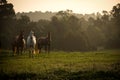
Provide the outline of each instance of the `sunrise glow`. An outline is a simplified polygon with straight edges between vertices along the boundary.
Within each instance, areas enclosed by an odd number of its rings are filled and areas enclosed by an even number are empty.
[[[71,10],[75,13],[84,13],[82,14],[87,13],[100,12],[104,10],[110,11],[114,5],[117,5],[115,4],[120,3],[120,0],[8,0],[8,2],[13,3],[15,11],[18,12],[27,12],[32,11],[32,12],[36,11],[40,11],[44,12],[49,11],[56,12],[61,10],[65,10],[67,9]]]

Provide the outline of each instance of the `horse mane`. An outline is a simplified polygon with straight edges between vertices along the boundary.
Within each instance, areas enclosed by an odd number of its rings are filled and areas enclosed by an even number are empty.
[[[19,35],[19,39],[23,39],[24,37],[24,32],[22,30]]]

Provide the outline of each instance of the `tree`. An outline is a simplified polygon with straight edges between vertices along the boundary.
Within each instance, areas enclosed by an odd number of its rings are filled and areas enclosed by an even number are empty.
[[[25,15],[21,15],[20,19],[17,20],[16,28],[16,32],[18,32],[22,30],[23,31],[27,31],[28,28],[29,30],[28,24],[29,26],[30,20],[30,18],[29,17]]]
[[[116,4],[118,5],[113,6],[113,8],[111,12],[111,13],[113,16],[113,21],[115,22],[116,34],[117,34],[114,40],[116,42],[115,45],[115,46],[120,48],[120,41],[119,43],[120,39],[120,3]]]
[[[15,16],[15,12],[13,8],[13,4],[9,3],[8,4],[6,0],[1,0],[0,3],[0,19],[6,18],[9,17],[13,16],[11,17]]]
[[[120,3],[116,4],[118,5],[113,6],[112,12],[111,12],[114,17],[117,18],[119,17],[120,19]]]
[[[109,13],[108,12],[104,10],[102,13],[103,13],[103,16],[101,17],[104,23],[105,22],[109,21]]]
[[[0,0],[0,4],[2,5],[3,4],[7,4],[7,1],[5,0]]]
[[[16,22],[14,18],[13,17],[15,16],[15,12],[13,8],[13,4],[11,3],[7,3],[7,1],[5,0],[0,0],[0,39],[2,44],[2,48],[5,47],[3,48],[8,48],[9,45],[10,47],[11,35],[13,35],[14,31],[14,27]]]

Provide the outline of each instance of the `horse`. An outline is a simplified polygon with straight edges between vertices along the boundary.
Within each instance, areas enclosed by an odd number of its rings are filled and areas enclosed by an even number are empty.
[[[38,40],[38,45],[39,53],[40,53],[42,48],[44,47],[45,51],[45,52],[49,53],[50,52],[50,48],[51,44],[50,46],[51,40],[51,33],[49,31],[46,37],[40,37]]]
[[[23,33],[21,33],[21,34],[16,36],[13,41],[12,44],[12,49],[14,54],[18,53],[16,54],[22,54],[23,50],[25,49],[26,41],[25,41]]]
[[[29,56],[32,57],[33,57],[33,54],[35,54],[36,41],[36,37],[34,36],[34,32],[32,30],[27,38],[27,47],[29,51]]]

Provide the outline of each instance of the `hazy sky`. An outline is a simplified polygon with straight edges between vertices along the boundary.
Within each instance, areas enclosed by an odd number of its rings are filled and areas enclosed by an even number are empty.
[[[117,5],[115,4],[120,3],[120,0],[7,0],[8,2],[13,3],[15,11],[18,12],[26,12],[33,11],[31,12],[37,11],[41,11],[43,12],[48,11],[57,12],[61,10],[65,10],[67,9],[71,10],[75,13],[84,13],[82,14],[86,13],[101,12],[103,10],[105,10],[110,11],[114,5]]]

